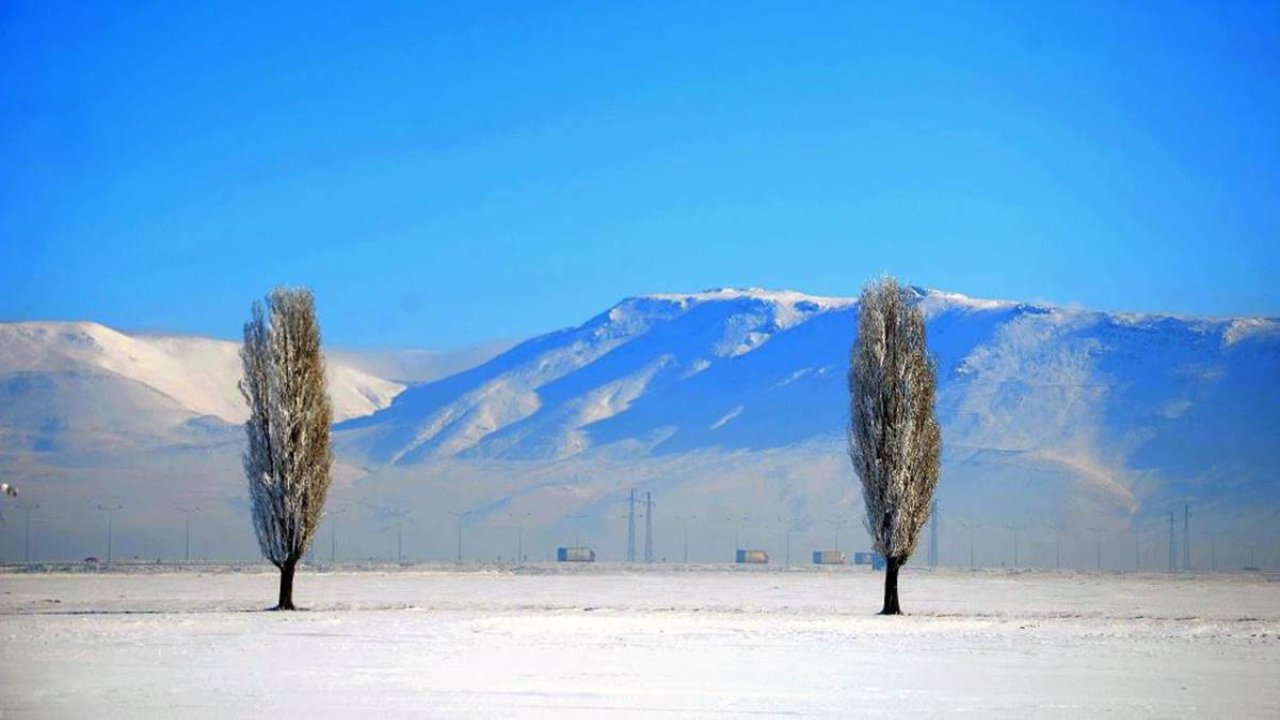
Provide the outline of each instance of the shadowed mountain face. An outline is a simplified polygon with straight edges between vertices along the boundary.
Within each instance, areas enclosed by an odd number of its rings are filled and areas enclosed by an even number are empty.
[[[420,555],[451,557],[454,540],[447,511],[466,511],[470,528],[484,528],[475,551],[500,555],[517,525],[527,525],[529,541],[549,545],[587,536],[616,558],[617,520],[632,487],[655,493],[663,516],[694,524],[694,557],[715,558],[739,534],[779,553],[783,520],[814,544],[832,528],[859,516],[857,487],[844,453],[847,356],[856,326],[856,301],[755,289],[630,298],[581,325],[528,340],[472,368],[429,382],[404,386],[331,361],[331,390],[341,421],[336,427],[337,472],[333,500],[352,539],[373,548],[388,531],[387,507],[413,508]],[[1131,533],[1102,552],[1112,567],[1133,562],[1135,542],[1167,532],[1167,513],[1191,501],[1206,530],[1273,527],[1280,508],[1280,323],[1265,319],[1206,319],[1121,315],[992,301],[914,288],[928,321],[929,345],[937,360],[944,457],[939,496],[947,517],[982,520],[991,556],[1008,524],[1059,525],[1085,532]],[[0,472],[28,487],[45,507],[56,507],[70,553],[95,548],[99,502],[126,504],[117,520],[123,548],[149,554],[173,535],[173,504],[201,505],[206,531],[228,540],[222,556],[254,556],[238,459],[243,441],[235,344],[203,339],[130,337],[95,324],[0,325]],[[14,553],[12,529],[0,529],[1,555]]]

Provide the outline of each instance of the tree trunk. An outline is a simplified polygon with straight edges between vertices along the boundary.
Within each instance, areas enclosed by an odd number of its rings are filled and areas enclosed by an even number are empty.
[[[886,560],[886,569],[884,593],[884,604],[880,615],[901,615],[898,596],[898,573],[903,561],[899,558],[889,556]]]
[[[296,558],[285,562],[281,568],[281,572],[278,605],[273,609],[278,610],[296,610],[292,598],[293,584],[297,562]]]

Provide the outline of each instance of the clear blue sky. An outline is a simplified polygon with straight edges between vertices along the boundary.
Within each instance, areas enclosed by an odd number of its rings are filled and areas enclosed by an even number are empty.
[[[279,282],[313,286],[328,342],[351,346],[453,347],[488,338],[526,336],[579,322],[629,294],[726,286],[787,287],[820,294],[854,294],[866,278],[886,271],[918,284],[981,296],[1077,303],[1096,308],[1210,314],[1280,313],[1280,3],[510,3],[358,3],[344,11],[313,3],[9,2],[0,3],[0,319],[94,319],[111,325],[236,337],[251,301]]]

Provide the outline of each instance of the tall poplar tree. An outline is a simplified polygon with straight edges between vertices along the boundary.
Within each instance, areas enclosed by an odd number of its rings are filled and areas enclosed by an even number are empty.
[[[930,514],[933,496],[940,474],[941,432],[935,416],[936,365],[927,350],[924,316],[919,306],[910,302],[903,288],[891,277],[869,283],[860,295],[857,334],[851,349],[848,382],[850,401],[848,452],[855,472],[861,480],[868,529],[875,550],[887,560],[882,614],[899,614],[898,572],[914,552],[919,533]]]
[[[296,568],[309,546],[319,524],[331,478],[332,453],[330,445],[331,408],[326,386],[325,364],[312,292],[305,289],[275,288],[262,303],[254,302],[251,319],[244,327],[244,343],[240,353],[245,373],[239,387],[251,411],[245,427],[249,444],[242,459],[249,490],[253,523],[262,554],[281,571],[277,610],[293,610],[293,584]]]

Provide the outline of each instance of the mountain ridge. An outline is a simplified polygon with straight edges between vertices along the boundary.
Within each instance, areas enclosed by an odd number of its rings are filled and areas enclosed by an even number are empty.
[[[436,414],[409,405],[443,386],[411,387],[385,410],[338,429],[366,428],[383,418],[399,429],[405,445],[397,451],[373,453],[374,460],[401,462],[416,457],[467,452],[488,435],[543,411],[545,392],[553,396],[566,389],[561,374],[574,374],[606,357],[616,365],[622,347],[648,334],[658,325],[679,321],[708,308],[729,308],[729,313],[715,319],[722,332],[692,357],[679,362],[673,353],[654,353],[613,383],[584,384],[580,391],[594,393],[579,399],[577,417],[564,419],[578,428],[607,420],[631,407],[649,385],[668,378],[677,367],[686,379],[708,368],[714,362],[748,355],[775,337],[832,313],[852,313],[857,299],[814,296],[789,290],[719,288],[695,293],[659,293],[628,297],[578,326],[544,335],[512,348],[515,356],[501,355],[470,371],[473,376],[487,368],[499,370],[485,384],[469,389],[477,395],[461,407],[445,408]],[[914,287],[909,289],[931,321],[947,315],[963,318],[984,316],[994,321],[1040,315],[1059,322],[1103,322],[1142,327],[1171,322],[1206,333],[1219,333],[1227,346],[1251,336],[1276,334],[1277,322],[1267,318],[1187,318],[1155,314],[1119,314],[1002,300],[975,299],[964,295]],[[974,347],[954,348],[940,335],[942,371],[951,371]],[[831,371],[832,361],[821,367],[800,367],[784,382],[793,382],[806,373]],[[555,444],[563,449],[582,448],[582,440],[566,438]],[[415,430],[405,430],[415,412],[429,415]],[[730,422],[727,407],[718,417],[717,428]],[[847,322],[845,345],[852,340],[853,322]],[[544,356],[538,347],[562,345]],[[943,319],[943,332],[956,325]],[[394,438],[385,438],[378,444],[383,447]],[[986,332],[980,328],[969,328],[968,332]],[[458,384],[462,377],[444,380]],[[561,415],[574,415],[565,407]],[[532,368],[525,360],[537,360]],[[583,343],[596,343],[589,350]]]

